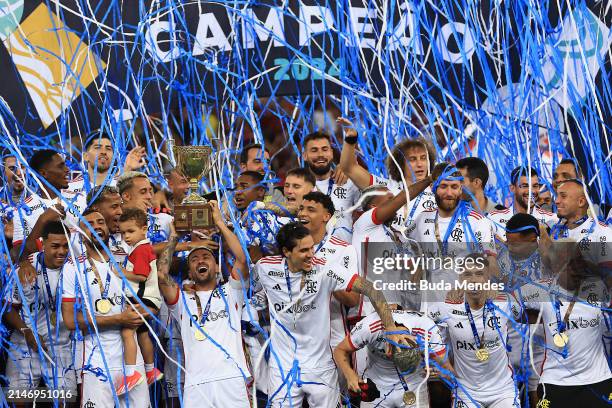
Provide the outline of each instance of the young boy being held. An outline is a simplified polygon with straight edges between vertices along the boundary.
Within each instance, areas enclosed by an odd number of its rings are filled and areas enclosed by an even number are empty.
[[[148,221],[147,215],[143,210],[134,208],[126,208],[120,217],[119,222],[120,231],[123,239],[131,248],[122,271],[124,275],[139,299],[128,297],[132,305],[139,305],[138,299],[153,313],[157,313],[161,305],[161,295],[159,291],[156,262],[156,257],[151,242],[147,239]],[[141,383],[144,379],[136,369],[137,349],[133,328],[122,328],[122,335],[125,356],[126,380],[121,379],[115,386],[117,395],[121,395]],[[163,375],[160,370],[154,367],[154,348],[148,332],[147,326],[143,323],[135,332],[145,365],[146,379],[149,385],[161,379]]]

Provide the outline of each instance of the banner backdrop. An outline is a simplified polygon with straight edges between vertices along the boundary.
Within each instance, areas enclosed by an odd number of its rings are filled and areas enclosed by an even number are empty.
[[[227,109],[233,102],[238,116],[248,116],[249,102],[263,97],[336,95],[348,109],[366,109],[373,103],[378,116],[384,111],[381,104],[390,103],[391,114],[371,121],[385,123],[393,140],[410,133],[404,123],[414,101],[424,105],[428,119],[444,128],[445,145],[450,158],[474,133],[508,136],[508,128],[531,126],[544,131],[550,134],[552,148],[580,150],[589,176],[598,178],[601,191],[609,179],[610,161],[608,157],[612,94],[610,87],[611,12],[604,2],[508,1],[406,1],[304,0],[243,2],[221,1],[168,1],[0,0],[0,84],[2,131],[26,140],[28,136],[56,135],[64,140],[133,118],[159,112],[162,118],[173,109],[199,110],[210,103]],[[513,134],[508,142],[521,149],[525,144]],[[500,157],[518,157],[511,148]],[[498,157],[499,153],[491,149],[487,154]]]

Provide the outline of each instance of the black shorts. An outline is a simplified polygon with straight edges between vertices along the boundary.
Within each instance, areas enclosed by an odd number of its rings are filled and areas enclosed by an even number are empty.
[[[586,385],[572,386],[564,386],[548,384],[540,384],[538,388],[538,395],[541,401],[544,398],[550,402],[549,407],[554,408],[572,408],[581,407],[585,408],[608,407],[612,407],[612,378],[598,383]]]
[[[151,301],[150,300],[145,298],[146,299],[140,299],[143,304],[152,312],[156,314],[158,310],[157,306]],[[143,324],[139,326],[136,330],[137,333],[141,333],[149,331],[148,330],[147,326],[143,323]],[[134,305],[138,305],[140,304],[138,300],[132,297],[128,297],[129,301]],[[148,321],[152,320],[150,316],[146,318]]]

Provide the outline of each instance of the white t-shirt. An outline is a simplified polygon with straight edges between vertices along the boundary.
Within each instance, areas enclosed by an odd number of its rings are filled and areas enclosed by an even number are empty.
[[[185,379],[185,387],[192,386],[204,383],[237,377],[250,378],[250,373],[247,366],[242,344],[241,317],[244,299],[240,281],[231,280],[227,283],[219,286],[220,290],[200,291],[192,294],[178,291],[175,304],[167,304],[171,315],[179,325],[185,357],[185,363],[186,373],[182,373]],[[210,299],[209,311],[202,329],[207,337],[202,341],[198,341],[195,336],[198,329],[195,324],[202,316],[198,316],[198,310],[195,295],[199,298],[203,315]]]
[[[579,243],[579,248],[585,259],[603,269],[607,268],[608,270],[612,268],[612,230],[609,226],[590,217],[580,225],[572,229],[563,228],[563,225],[559,223],[552,228],[551,237],[555,239],[569,238],[569,239]]]
[[[344,212],[353,206],[358,200],[360,195],[360,191],[350,179],[344,185],[337,185],[332,178],[322,180],[316,180],[316,186],[317,190],[329,196],[332,200],[336,211],[337,221],[333,227],[333,234],[346,241],[350,241],[352,236],[352,214]]]
[[[80,172],[74,173],[74,177],[69,183],[69,187],[70,188],[66,189],[76,193],[82,192],[86,194],[96,185],[91,182],[88,174]],[[118,178],[118,176],[114,177],[110,177],[105,185],[116,187]]]
[[[109,316],[122,313],[124,298],[122,288],[122,280],[113,273],[108,262],[100,262],[92,260],[97,269],[102,283],[103,291],[108,286],[107,298],[111,303],[111,309],[106,315],[99,313],[96,309],[96,301],[102,298],[97,278],[88,259],[83,263],[76,263],[76,267],[64,271],[64,292],[62,296],[63,302],[77,302],[77,309],[90,316]],[[98,331],[97,336],[92,326],[89,332],[83,336],[84,348],[84,356],[83,363],[91,369],[105,369],[104,362],[105,360],[109,369],[121,370],[123,366],[123,345],[120,328],[106,328]],[[142,364],[142,358],[140,354],[136,364]]]
[[[61,299],[64,283],[64,275],[73,273],[75,266],[69,257],[62,268],[54,269],[44,267],[43,253],[34,253],[29,256],[29,260],[37,273],[37,279],[35,285],[26,284],[22,285],[23,297],[19,291],[19,285],[15,285],[12,291],[10,303],[22,305],[20,314],[25,324],[38,334],[47,345],[52,344],[59,347],[66,347],[70,345],[69,333],[62,321],[61,314]],[[25,346],[25,339],[21,334],[15,333],[10,337],[12,342]],[[51,315],[54,309],[56,314],[56,325],[51,320]],[[44,274],[45,272],[48,280],[48,289]]]
[[[80,194],[72,194],[63,190],[63,198],[57,197],[51,200],[33,194],[24,200],[24,205],[12,209],[13,213],[13,246],[19,245],[31,232],[40,216],[44,213],[46,209],[60,203],[64,208],[66,212],[65,224],[70,229],[76,229],[80,220],[81,214],[84,210],[86,206],[86,199],[84,195]],[[75,208],[69,208],[68,203],[69,203]]]
[[[568,319],[568,324],[566,330],[569,340],[567,347],[567,358],[562,355],[563,349],[555,346],[553,340],[553,336],[558,333],[557,315],[555,306],[555,294],[559,294],[560,305],[559,310],[560,319],[563,320],[574,293],[568,291],[549,281],[541,281],[537,284],[530,284],[522,287],[520,293],[526,308],[541,311],[545,334],[546,348],[540,383],[568,386],[594,384],[612,377],[606,358],[602,337],[606,328],[604,312],[600,308],[607,308],[610,303],[609,295],[602,281],[590,280],[582,283],[578,296]]]
[[[425,190],[415,197],[410,197],[411,201],[400,209],[393,221],[392,227],[400,231],[404,230],[406,225],[411,223],[421,212],[433,210],[437,209],[437,205],[435,199],[435,195],[429,186]],[[376,176],[371,176],[370,185],[381,185],[385,186],[395,195],[404,190],[403,182],[397,182],[397,181]]]
[[[478,349],[464,301],[456,302],[447,301],[430,304],[427,312],[430,317],[444,328],[445,333],[451,343],[454,359],[454,366],[459,384],[465,389],[466,393],[477,401],[481,401],[494,398],[498,399],[515,396],[515,387],[511,368],[506,348],[507,329],[509,318],[513,318],[514,314],[519,312],[515,302],[505,294],[499,294],[493,302],[493,312],[487,305],[486,312],[486,330],[483,320],[483,312],[485,308],[471,311],[478,336],[483,338],[484,347],[489,351],[489,359],[483,363],[477,360],[475,353]]]
[[[284,374],[291,370],[296,360],[302,373],[319,372],[335,368],[330,347],[330,299],[333,292],[339,290],[351,290],[352,284],[358,276],[354,271],[350,271],[342,265],[328,265],[323,258],[313,258],[313,269],[309,272],[288,273],[287,279],[285,270],[286,260],[281,256],[263,257],[256,265],[256,278],[265,291],[269,307],[271,323],[270,341],[271,353],[269,363],[271,368],[277,372],[281,369]],[[299,302],[297,300],[300,293],[300,284],[303,279],[304,283],[303,294]]]
[[[506,234],[506,225],[509,219],[516,213],[513,204],[510,208],[491,211],[488,215],[489,220],[491,220],[496,234],[505,240]],[[554,214],[532,205],[530,214],[538,220],[538,222],[550,228],[558,222],[558,217]]]
[[[334,235],[326,235],[323,240],[323,245],[319,248],[320,242],[314,249],[318,249],[314,256],[326,259],[326,265],[332,266],[336,265],[356,274],[359,273],[355,248],[347,242],[340,239]],[[331,310],[331,347],[337,346],[344,338],[348,332],[346,320],[347,316],[346,309],[335,297],[332,297],[330,306]],[[351,316],[358,314],[358,306],[349,311],[348,315]]]
[[[388,344],[385,338],[383,325],[378,314],[374,312],[363,319],[355,326],[348,337],[351,344],[355,350],[367,347],[367,364],[363,371],[358,373],[363,378],[370,378],[380,390],[387,390],[395,388],[401,384],[396,367],[391,358],[387,357],[386,353]],[[429,354],[442,357],[446,354],[446,348],[438,328],[432,320],[421,313],[407,311],[393,310],[392,315],[395,323],[406,327],[407,334],[417,337],[417,341],[427,342]],[[415,372],[404,377],[409,390],[414,390],[425,378],[424,370],[416,370]],[[430,363],[430,367],[435,366]]]

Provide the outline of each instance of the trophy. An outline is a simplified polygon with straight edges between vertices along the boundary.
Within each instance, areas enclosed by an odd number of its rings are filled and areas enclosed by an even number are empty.
[[[212,213],[206,199],[197,194],[199,182],[205,175],[209,173],[211,165],[210,160],[212,149],[210,146],[173,146],[172,149],[174,154],[177,170],[181,172],[189,181],[190,185],[190,194],[182,201],[181,205],[174,206],[174,224],[177,232],[191,232],[195,229],[212,226],[214,223],[212,217]]]

